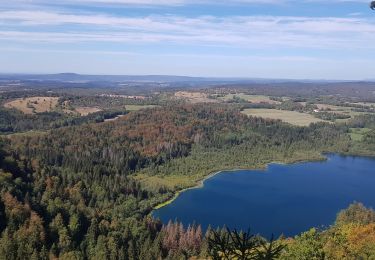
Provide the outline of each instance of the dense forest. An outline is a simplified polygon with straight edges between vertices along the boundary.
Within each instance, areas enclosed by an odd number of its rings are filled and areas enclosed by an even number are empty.
[[[83,124],[50,127],[48,131],[1,136],[0,165],[0,190],[1,194],[0,211],[0,259],[149,259],[222,258],[226,253],[228,258],[249,259],[322,259],[326,256],[332,259],[337,259],[349,252],[353,259],[375,255],[374,241],[375,213],[357,204],[339,214],[337,221],[328,231],[311,230],[292,239],[280,239],[271,242],[249,233],[226,230],[209,230],[204,235],[199,225],[187,227],[172,222],[164,226],[148,214],[157,205],[172,197],[180,189],[192,186],[212,172],[236,167],[249,168],[263,167],[271,161],[290,162],[312,159],[323,159],[321,154],[325,152],[351,153],[353,149],[370,153],[375,150],[373,132],[367,133],[363,141],[354,144],[349,135],[349,128],[359,124],[370,126],[372,118],[358,118],[345,125],[322,123],[313,124],[308,127],[296,127],[278,121],[246,116],[240,113],[240,107],[222,104],[186,104],[182,105],[170,105],[129,113],[113,122],[87,121]],[[244,243],[254,250],[243,250],[244,256],[236,256]]]
[[[46,130],[68,126],[79,125],[86,123],[96,123],[105,121],[107,119],[113,118],[120,114],[124,114],[127,112],[124,110],[113,110],[97,112],[83,117],[54,111],[48,112],[38,113],[38,115],[33,115],[25,114],[17,110],[12,110],[0,108],[0,134],[23,132],[34,130],[35,131],[42,130]]]

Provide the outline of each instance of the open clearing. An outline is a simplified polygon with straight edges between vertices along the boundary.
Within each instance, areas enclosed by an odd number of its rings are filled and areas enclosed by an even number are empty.
[[[218,102],[217,100],[209,98],[207,94],[206,93],[198,92],[191,92],[183,91],[179,91],[174,94],[174,96],[178,99],[183,99],[191,103],[214,103]]]
[[[13,108],[21,111],[26,114],[32,114],[46,112],[53,111],[51,110],[55,109],[58,103],[58,97],[30,97],[28,98],[22,98],[14,100],[4,104],[5,109],[6,108]]]
[[[368,128],[351,128],[350,131],[350,136],[353,141],[362,141],[364,136],[366,136],[364,135],[372,130]]]
[[[164,176],[151,176],[143,174],[141,174],[141,173],[134,176],[136,180],[141,182],[144,187],[151,189],[156,188],[154,187],[162,188],[162,187],[170,189],[175,189],[178,187],[189,187],[194,186],[195,182],[194,181],[193,182],[191,177],[187,176],[168,175]]]
[[[369,102],[358,102],[354,103],[349,103],[352,105],[358,105],[366,107],[375,107],[375,103]]]
[[[262,95],[249,95],[240,93],[238,94],[229,94],[223,97],[219,97],[220,100],[226,101],[231,100],[235,97],[237,97],[245,100],[252,103],[263,103],[276,104],[280,104],[280,102],[276,101],[270,99],[270,97]]]
[[[113,118],[105,119],[104,122],[108,122],[115,121],[125,116],[126,115],[119,115]]]
[[[309,114],[305,113],[301,113],[293,111],[289,111],[273,109],[245,109],[242,113],[246,114],[246,115],[259,117],[271,119],[279,119],[283,121],[294,125],[301,126],[307,126],[311,124],[311,123],[322,122],[323,120],[316,118]]]
[[[348,115],[352,117],[359,115],[367,114],[367,112],[361,112],[353,111],[353,109],[356,109],[352,107],[338,106],[323,104],[317,104],[317,107],[321,110],[328,112],[336,113],[341,114]],[[344,119],[342,120],[338,120],[341,121],[346,121],[349,119]]]
[[[94,113],[102,111],[102,109],[94,107],[78,107],[74,109],[76,110],[74,111],[76,111],[82,116],[86,116],[92,113]]]
[[[125,107],[127,111],[137,111],[142,109],[153,108],[157,106],[152,105],[126,105]]]

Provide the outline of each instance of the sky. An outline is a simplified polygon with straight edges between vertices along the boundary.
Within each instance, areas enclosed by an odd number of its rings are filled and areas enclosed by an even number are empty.
[[[104,0],[0,0],[0,73],[59,73],[68,72],[86,74],[129,75],[176,75],[218,77],[312,79],[362,80],[375,78],[375,12],[369,8],[369,0]]]

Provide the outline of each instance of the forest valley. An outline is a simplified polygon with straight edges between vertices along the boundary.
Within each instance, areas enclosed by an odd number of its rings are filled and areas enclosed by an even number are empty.
[[[352,205],[338,214],[336,222],[326,230],[312,229],[293,238],[262,238],[248,231],[237,231],[224,228],[203,233],[199,224],[187,227],[175,222],[163,225],[149,215],[154,207],[173,197],[176,192],[195,185],[209,174],[219,170],[238,168],[262,168],[272,161],[291,163],[299,161],[325,159],[322,154],[332,152],[346,154],[375,155],[375,117],[371,115],[354,117],[343,124],[321,122],[312,124],[308,127],[293,126],[280,121],[247,116],[240,112],[240,107],[227,104],[173,104],[127,113],[117,120],[105,122],[88,119],[56,128],[46,126],[47,130],[5,135],[1,136],[0,159],[0,259],[371,259],[375,257],[375,212],[358,203]],[[350,129],[359,126],[370,128],[361,140],[354,141],[350,135]]]

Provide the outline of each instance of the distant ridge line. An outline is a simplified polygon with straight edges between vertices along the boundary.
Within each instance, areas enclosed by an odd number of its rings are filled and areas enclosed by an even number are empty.
[[[81,74],[65,72],[66,73],[48,74],[37,74],[15,73],[0,73],[0,80],[21,80],[50,81],[60,81],[64,82],[81,81],[85,82],[96,81],[119,82],[163,82],[167,83],[176,82],[193,82],[232,83],[285,83],[290,82],[297,83],[295,82],[308,83],[323,83],[356,82],[375,82],[375,79],[353,80],[336,80],[314,79],[298,79],[256,78],[232,77],[198,77],[190,76],[168,75],[99,75]]]

